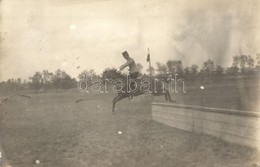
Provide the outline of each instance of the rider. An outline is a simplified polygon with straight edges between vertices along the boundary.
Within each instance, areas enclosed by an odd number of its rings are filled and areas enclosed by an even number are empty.
[[[125,67],[129,66],[129,78],[132,79],[136,79],[138,78],[140,73],[138,68],[137,67],[135,62],[133,58],[130,57],[127,51],[125,51],[122,53],[123,57],[128,61],[125,64],[121,65],[117,71],[120,71],[124,69]],[[134,86],[134,84],[133,86],[134,82],[131,82],[130,87],[133,88]],[[131,99],[132,97],[131,93],[130,95],[129,95]]]

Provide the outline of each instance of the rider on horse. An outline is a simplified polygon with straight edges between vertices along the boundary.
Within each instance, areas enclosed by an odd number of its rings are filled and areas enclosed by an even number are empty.
[[[140,73],[138,68],[135,63],[135,61],[131,58],[127,52],[128,51],[126,51],[122,53],[124,58],[128,61],[120,67],[117,71],[120,71],[126,67],[129,66],[130,70],[129,68],[130,77],[132,80],[139,79]],[[164,91],[164,86],[162,82],[158,82],[158,84],[154,85],[156,84],[151,84],[150,90],[157,90],[156,92],[152,92],[151,91],[152,95],[158,96],[163,95],[165,96],[165,100],[168,101],[173,102],[172,98],[171,100],[170,92],[167,90]],[[131,98],[133,97],[131,96],[138,96],[143,94],[146,93],[142,91],[140,87],[139,91],[137,88],[135,93],[128,92],[126,93],[119,92],[117,96],[113,99],[112,111],[114,112],[115,110],[116,103],[121,100],[128,97]],[[151,82],[152,83],[154,83],[156,79],[157,78],[150,78]],[[130,87],[134,87],[135,82],[130,82]],[[135,83],[139,83],[141,82],[137,82]],[[156,88],[157,86],[158,88],[158,89]],[[127,84],[129,84],[128,82]]]
[[[121,71],[122,70],[128,66],[129,68],[129,78],[134,80],[138,78],[140,73],[140,72],[133,58],[130,57],[127,51],[125,51],[122,53],[123,57],[128,61],[125,64],[121,65],[117,71]],[[132,88],[134,87],[134,83],[132,82],[131,81],[130,87]],[[130,98],[132,98],[131,93],[130,96],[129,94]]]

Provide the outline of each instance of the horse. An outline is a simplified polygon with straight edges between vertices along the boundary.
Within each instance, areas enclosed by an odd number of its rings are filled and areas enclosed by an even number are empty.
[[[127,91],[127,86],[131,86],[130,84],[125,82],[124,85],[123,89],[120,91],[118,91],[118,95],[112,100],[112,112],[116,111],[115,110],[115,107],[117,102],[128,97],[132,96],[132,97],[141,95],[147,93],[147,92],[152,94],[154,96],[159,96],[164,95],[166,101],[172,102],[176,102],[172,100],[169,90],[165,87],[168,83],[168,81],[164,79],[160,79],[152,77],[150,77],[146,76],[148,77],[144,77],[141,79],[136,79],[135,82],[134,88],[130,88],[133,90],[136,90],[134,91]]]

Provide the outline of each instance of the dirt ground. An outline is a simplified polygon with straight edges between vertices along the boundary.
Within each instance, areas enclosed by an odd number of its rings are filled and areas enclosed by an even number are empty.
[[[259,153],[254,149],[224,142],[213,137],[191,133],[169,127],[165,125],[153,121],[151,115],[150,96],[142,96],[136,97],[132,100],[126,99],[118,103],[115,116],[111,112],[111,101],[115,94],[83,94],[73,91],[66,92],[30,94],[31,98],[15,97],[0,107],[1,125],[1,144],[3,157],[7,163],[13,167],[28,167],[32,166],[45,167],[106,167],[110,166],[117,167],[193,167],[237,167],[256,166],[260,161],[258,158]],[[83,98],[84,100],[77,103],[75,101]],[[40,165],[35,163],[36,159],[40,161]],[[118,134],[119,130],[122,134]]]

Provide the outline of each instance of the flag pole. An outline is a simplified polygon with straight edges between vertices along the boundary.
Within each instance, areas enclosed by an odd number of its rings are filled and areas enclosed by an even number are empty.
[[[152,74],[151,63],[151,58],[149,50],[149,47],[148,50],[147,61],[149,61],[149,69],[150,75],[152,78]],[[153,103],[153,97],[151,94],[150,98],[151,96],[151,100]],[[152,91],[153,93],[153,90],[149,90]]]
[[[152,76],[151,63],[151,58],[149,50],[149,49],[148,47],[148,51],[149,61],[149,66],[150,76]]]

